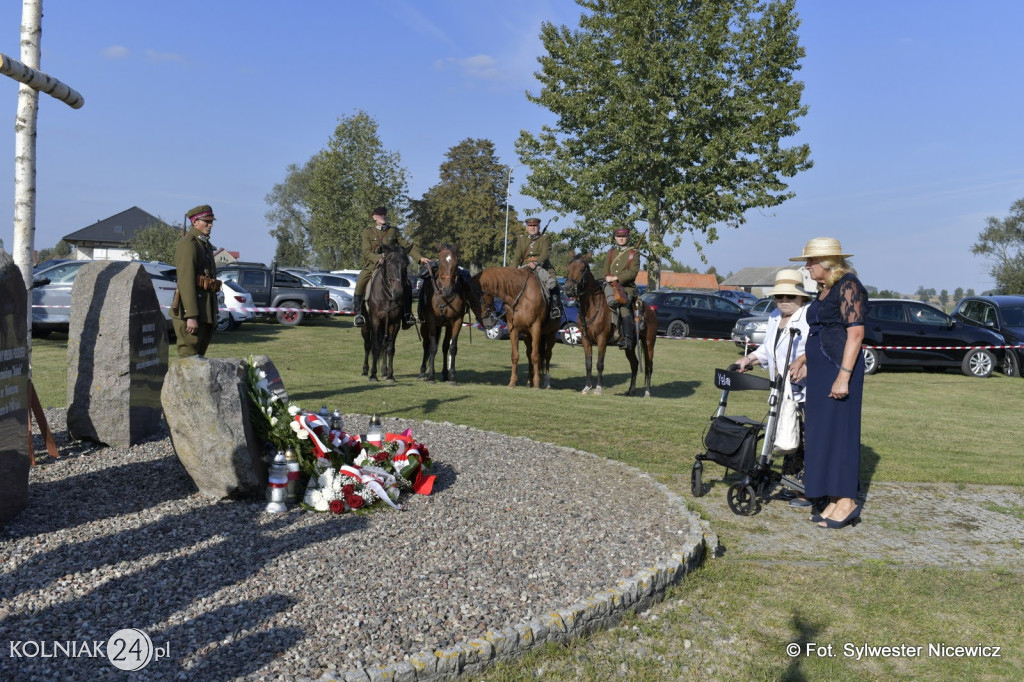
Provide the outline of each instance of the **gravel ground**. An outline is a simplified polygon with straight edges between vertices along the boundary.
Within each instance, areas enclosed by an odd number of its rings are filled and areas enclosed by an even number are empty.
[[[263,512],[264,502],[215,502],[199,495],[165,437],[128,448],[98,448],[67,442],[63,410],[46,412],[62,454],[58,461],[39,455],[31,476],[29,507],[0,531],[0,642],[105,642],[117,629],[138,628],[147,632],[156,647],[168,646],[169,658],[150,663],[135,679],[311,679],[403,660],[412,652],[446,648],[578,602],[672,555],[693,530],[694,519],[667,500],[664,490],[633,470],[557,446],[452,425],[385,420],[385,428],[395,432],[411,426],[417,438],[430,446],[438,475],[434,495],[408,497],[405,512],[387,510],[339,516],[298,511],[275,515]],[[0,680],[124,678],[105,658],[32,656],[33,646],[21,644],[14,657],[9,644],[0,651]],[[364,423],[366,416],[348,415],[346,423]]]

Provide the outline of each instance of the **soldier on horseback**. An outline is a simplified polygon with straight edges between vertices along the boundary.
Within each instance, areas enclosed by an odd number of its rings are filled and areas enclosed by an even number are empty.
[[[635,340],[635,335],[632,306],[636,291],[635,280],[640,268],[638,251],[628,245],[631,231],[627,226],[614,230],[614,245],[608,252],[606,261],[598,275],[604,279],[604,290],[607,302],[613,313],[613,323],[618,324],[620,333],[619,347],[623,349],[631,348]]]
[[[540,218],[532,217],[525,221],[527,234],[519,237],[512,262],[515,267],[531,269],[539,278],[543,290],[547,292],[551,319],[561,320],[563,316],[561,305],[561,296],[557,280],[550,272],[552,268],[550,261],[551,245],[550,236],[545,233],[540,233]]]
[[[363,302],[367,285],[374,270],[383,259],[382,247],[397,244],[405,249],[414,262],[429,263],[429,259],[421,257],[418,249],[404,238],[397,228],[387,223],[387,209],[379,206],[371,213],[376,225],[365,228],[362,237],[362,245],[363,267],[356,281],[353,303],[356,314],[353,322],[356,327],[364,327]],[[411,285],[407,280],[404,284],[403,306],[404,304],[403,329],[408,329],[416,323],[412,313],[412,294]]]

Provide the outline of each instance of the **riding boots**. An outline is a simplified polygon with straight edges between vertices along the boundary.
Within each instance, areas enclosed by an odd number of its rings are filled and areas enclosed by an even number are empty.
[[[627,308],[624,315],[621,316],[621,321],[619,347],[624,350],[631,348],[634,344],[634,323],[631,311]]]
[[[361,327],[365,325],[365,320],[362,309],[364,296],[356,294],[353,297],[353,304],[355,315],[353,322],[354,326]]]

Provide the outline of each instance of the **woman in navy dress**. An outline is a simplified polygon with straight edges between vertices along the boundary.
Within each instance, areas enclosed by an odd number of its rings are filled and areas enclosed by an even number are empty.
[[[811,517],[820,527],[837,529],[859,522],[861,506],[857,501],[859,485],[861,413],[863,391],[864,365],[861,349],[864,333],[864,320],[868,310],[867,292],[848,262],[839,240],[831,238],[815,238],[806,243],[802,255],[791,260],[804,262],[811,278],[819,284],[819,293],[806,312],[810,330],[806,346],[805,447],[805,492],[809,499],[828,497],[828,504],[821,513]]]

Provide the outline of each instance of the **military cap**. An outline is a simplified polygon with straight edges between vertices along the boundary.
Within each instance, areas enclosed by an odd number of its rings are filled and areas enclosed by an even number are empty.
[[[378,207],[373,210],[373,211],[371,215],[373,216],[378,215],[382,215],[386,216],[387,214],[387,208],[385,207]]]
[[[525,224],[530,225],[539,225],[541,221],[540,220],[539,218],[535,217],[531,217],[526,219]]]
[[[192,223],[199,219],[209,221],[213,221],[215,218],[212,208],[208,205],[201,205],[191,209],[186,214],[186,216]]]
[[[630,229],[627,227],[620,227],[614,231],[613,235],[617,237],[620,236],[630,236]]]

